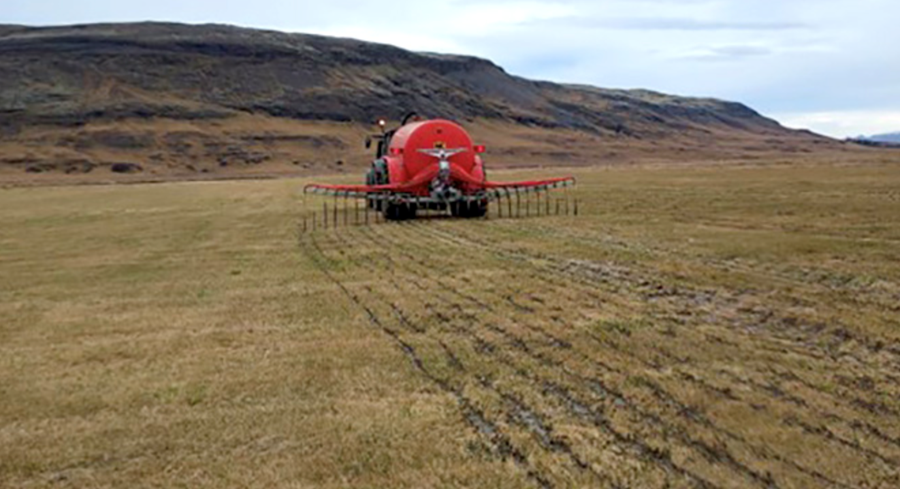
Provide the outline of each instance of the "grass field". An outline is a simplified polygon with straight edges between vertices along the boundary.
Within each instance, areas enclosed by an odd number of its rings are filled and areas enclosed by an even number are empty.
[[[302,180],[8,189],[0,195],[0,487],[777,487],[900,488],[900,169],[894,164],[843,166],[577,170],[581,216],[460,222],[441,219],[298,234]]]

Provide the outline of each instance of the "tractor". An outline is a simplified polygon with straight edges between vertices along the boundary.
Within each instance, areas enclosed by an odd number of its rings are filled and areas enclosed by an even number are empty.
[[[487,180],[482,154],[486,149],[484,145],[476,145],[465,129],[455,122],[443,119],[424,120],[413,112],[404,117],[400,126],[386,131],[386,121],[378,120],[381,133],[366,137],[366,149],[375,146],[375,157],[365,178],[365,185],[339,185],[313,184],[306,187],[304,192],[365,199],[368,207],[382,213],[387,220],[398,221],[414,219],[420,210],[447,212],[457,218],[478,218],[486,215],[490,201],[515,192],[538,192],[574,184],[573,177],[567,177],[533,181],[509,182],[494,182]]]

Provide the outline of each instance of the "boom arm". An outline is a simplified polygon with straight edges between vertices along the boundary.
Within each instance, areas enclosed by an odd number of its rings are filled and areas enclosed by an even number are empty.
[[[423,171],[410,181],[397,184],[379,185],[334,185],[312,184],[305,187],[304,192],[309,193],[364,198],[371,194],[403,193],[412,192],[424,188],[439,174],[440,166],[436,164]],[[457,166],[451,166],[450,170],[452,179],[465,183],[470,190],[487,192],[494,195],[499,191],[516,191],[535,192],[575,185],[575,178],[571,176],[540,180],[509,182],[495,182],[479,180]]]

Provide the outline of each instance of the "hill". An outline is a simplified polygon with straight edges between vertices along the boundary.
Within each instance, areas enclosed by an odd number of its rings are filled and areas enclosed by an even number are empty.
[[[896,132],[890,133],[875,135],[862,138],[869,141],[884,143],[896,144],[900,144],[900,132]]]
[[[411,109],[428,116],[452,118],[463,122],[489,147],[492,164],[508,166],[612,163],[636,159],[730,158],[736,155],[803,152],[839,147],[837,142],[809,133],[787,129],[742,104],[711,99],[678,97],[642,90],[616,90],[533,81],[510,75],[489,60],[471,57],[412,52],[386,45],[327,37],[256,30],[227,26],[146,23],[46,27],[0,26],[0,176],[69,173],[94,178],[114,172],[177,177],[201,173],[226,175],[343,171],[367,164],[368,156],[359,143],[377,117],[397,118]]]

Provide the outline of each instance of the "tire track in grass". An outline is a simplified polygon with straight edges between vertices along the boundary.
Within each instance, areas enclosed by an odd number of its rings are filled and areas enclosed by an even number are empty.
[[[539,414],[530,409],[523,410],[519,402],[517,418],[526,420],[526,423],[538,437],[543,439],[543,444],[550,447],[554,446],[559,447],[563,446],[558,439],[549,443],[547,434],[553,430],[546,427],[536,428],[535,420],[540,419]],[[464,328],[451,328],[457,334],[468,334],[472,337],[473,349],[483,355],[494,355],[498,347],[494,344],[473,335],[471,331]],[[714,487],[709,484],[701,483],[702,479],[697,477],[691,476],[688,472],[675,468],[670,464],[662,464],[673,472],[679,473],[691,480],[695,481],[700,487]],[[442,323],[449,324],[451,319],[439,312],[432,313]],[[578,459],[573,459],[573,463],[583,469],[587,467],[587,463]],[[492,387],[507,400],[515,399],[512,395]],[[637,453],[653,453],[653,450],[644,448]],[[479,380],[486,386],[494,386],[483,379]],[[568,448],[563,451],[569,452]],[[624,438],[619,437],[620,441]]]
[[[774,486],[773,482],[766,476],[758,473],[736,461],[732,456],[718,453],[717,449],[708,446],[701,442],[691,439],[682,431],[679,436],[680,441],[699,452],[705,458],[719,462],[725,461],[724,463],[737,472],[765,487]],[[533,356],[537,355],[526,344],[521,338],[516,338],[506,331],[500,331],[515,348]],[[650,415],[646,412],[638,409],[632,404],[628,404],[630,408],[653,423],[662,427],[664,431],[675,431],[674,427],[663,422],[661,418]],[[481,321],[480,325],[496,331],[497,327],[491,328],[490,324]],[[544,357],[535,357],[547,364],[548,360]],[[388,265],[393,268],[401,266],[394,262]],[[551,363],[555,367],[561,367],[560,363]],[[603,387],[604,391],[608,392],[612,390],[608,387]],[[695,474],[693,478],[700,480],[704,480]],[[579,376],[578,380],[585,382],[585,378]],[[414,260],[412,256],[403,255],[409,259]],[[389,256],[381,258],[392,260]],[[653,450],[644,450],[645,454]],[[624,397],[619,393],[618,398]],[[445,284],[443,288],[450,287]],[[392,249],[396,251],[397,247]]]
[[[454,328],[454,332],[464,334],[468,334],[474,336],[475,350],[479,351],[481,354],[492,353],[497,350],[497,346],[475,336],[470,329],[461,327],[459,328]],[[437,311],[433,311],[434,315],[438,320],[439,323],[446,324],[450,323],[451,319]],[[369,263],[368,265],[373,273],[377,273],[384,269],[384,268],[376,268]],[[386,268],[395,270],[398,268],[389,263]],[[511,399],[510,394],[502,393],[507,399]],[[585,463],[581,462],[576,464],[584,468]],[[386,259],[382,255],[381,259]],[[537,436],[542,436],[539,432]],[[484,384],[483,379],[480,383]],[[708,484],[704,487],[710,487]],[[338,249],[342,248],[339,245]],[[528,410],[532,412],[533,410]]]
[[[815,419],[825,419],[842,424],[854,430],[863,431],[884,443],[900,448],[900,444],[897,439],[889,437],[872,425],[852,420],[847,420],[831,413],[827,413],[817,410],[803,399],[781,389],[773,384],[761,384],[750,379],[745,379],[725,370],[718,370],[719,374],[731,378],[736,385],[746,385],[758,391],[771,393],[773,399],[777,399],[808,411]],[[799,427],[807,434],[821,437],[829,441],[862,453],[887,465],[895,467],[900,466],[897,458],[885,455],[873,449],[864,446],[856,440],[851,440],[836,434],[825,426],[805,422],[792,415],[783,418],[773,413],[772,416],[786,426]],[[689,373],[679,370],[679,376],[689,382],[698,384],[702,388],[730,401],[745,402],[742,398],[736,395],[733,390],[714,386],[695,377]],[[665,403],[679,402],[668,393],[659,389],[656,384],[648,383],[647,386],[652,388],[655,396]],[[650,362],[635,355],[630,355],[649,368],[658,368]],[[655,345],[653,348],[663,356],[669,357],[673,355]],[[676,359],[680,363],[693,363],[689,357]],[[765,405],[753,408],[758,411],[766,411]],[[692,409],[688,406],[683,406],[679,409]]]
[[[816,386],[807,382],[806,386],[817,391],[824,396],[835,399],[838,403],[843,402],[848,404],[856,408],[860,408],[875,414],[886,414],[896,415],[895,410],[880,403],[867,401],[851,396],[835,395]],[[534,266],[533,260],[538,259],[546,260],[547,258],[543,256],[539,257],[530,257],[519,252],[508,252],[504,249],[497,247],[491,247],[490,245],[480,244],[495,253],[497,253],[514,256],[523,263]],[[888,436],[886,437],[879,437],[882,441],[893,444],[892,437]],[[472,244],[458,239],[456,241],[462,245],[471,248]],[[861,423],[857,422],[852,424],[872,425],[866,422]],[[870,433],[875,433],[879,430],[864,430]],[[792,353],[803,353],[802,351],[792,350]],[[819,357],[820,360],[825,357],[824,355]],[[731,346],[737,348],[736,344]],[[606,284],[610,284],[607,280]]]
[[[845,420],[831,413],[823,414],[830,418],[835,418],[842,419],[842,422],[853,430],[860,430],[879,440],[880,442],[897,447],[896,438],[886,435],[868,422],[852,421]],[[896,458],[892,457],[886,456],[875,450],[864,447],[856,441],[844,439],[838,436],[830,436],[825,434],[825,439],[855,449],[892,466],[896,466]],[[471,244],[457,238],[452,240],[444,240],[458,243],[462,246],[466,246],[471,249]],[[807,433],[814,434],[824,434],[823,430],[806,430]],[[860,402],[855,398],[852,403],[857,406]],[[533,266],[532,260],[522,260],[525,262]],[[876,409],[884,411],[884,406],[876,406]],[[493,252],[503,252],[503,250],[492,249]],[[771,393],[774,390],[769,387],[766,391]],[[872,411],[872,406],[866,406],[867,410]],[[816,415],[822,416],[823,412],[817,412]],[[547,257],[541,257],[543,260]],[[759,387],[759,384],[753,387]]]
[[[890,298],[874,297],[868,296],[860,297],[855,290],[849,290],[805,278],[798,278],[788,270],[772,269],[760,269],[737,263],[714,260],[700,260],[698,262],[715,269],[727,272],[738,272],[821,292],[834,292],[843,293],[837,298],[847,302],[854,306],[863,305],[871,305],[897,311],[899,306]],[[596,236],[576,232],[569,228],[561,228],[533,223],[530,227],[532,231],[537,231],[535,235],[551,236],[555,239],[563,238],[592,247],[596,247],[598,241],[602,241],[604,247],[618,249],[624,251],[633,251],[635,245],[619,240],[602,239],[598,240]],[[655,256],[677,261],[694,258],[699,258],[697,256],[654,247],[643,246],[641,250]]]
[[[545,450],[564,454],[578,470],[589,472],[598,480],[606,482],[612,487],[616,487],[611,478],[596,471],[576,454],[568,442],[553,435],[552,430],[543,421],[545,415],[528,405],[514,394],[505,391],[488,381],[482,376],[476,376],[473,382],[492,392],[506,404],[509,417],[528,431]],[[387,303],[401,322],[405,324],[411,331],[423,333],[427,331],[425,327],[415,324],[408,313],[392,302],[382,293],[377,292],[368,286],[364,286],[368,293],[378,297],[377,301]],[[383,275],[386,270],[396,271],[396,267],[387,267],[381,268],[374,266],[372,262],[358,260],[349,253],[343,251],[348,243],[345,241],[335,248],[342,256],[360,268],[366,269],[374,276]],[[439,344],[456,370],[465,370],[456,355],[443,340],[438,339]],[[386,279],[399,293],[404,288],[391,276]],[[415,288],[419,291],[428,291],[428,288],[420,284]],[[461,387],[453,387],[454,391],[461,392]]]
[[[483,378],[478,380],[483,386],[488,387],[512,405],[515,414],[514,418],[518,420],[530,430],[542,444],[546,448],[564,453],[571,459],[573,464],[580,469],[589,471],[602,480],[607,478],[594,471],[583,461],[578,458],[565,441],[555,438],[548,442],[550,430],[539,423],[542,415],[520,401],[516,402],[514,395],[503,392],[492,385],[484,382]],[[363,268],[367,267],[375,276],[383,273],[384,269],[375,268],[369,263],[365,264],[358,262],[356,264]],[[336,246],[338,253],[350,260],[354,259],[351,255],[342,251],[344,246]],[[395,303],[390,306],[398,312],[398,316],[409,322],[406,314],[398,309]],[[424,286],[418,285],[416,290],[428,290]],[[374,292],[367,286],[368,292]],[[394,267],[387,268],[395,271]],[[420,326],[417,331],[422,331]]]
[[[318,244],[314,234],[309,236],[309,242],[305,250],[320,271],[333,283],[337,286],[350,301],[365,312],[371,324],[388,336],[408,358],[412,364],[423,376],[455,399],[461,410],[466,421],[478,434],[487,439],[492,448],[503,458],[511,458],[537,486],[548,489],[554,487],[547,478],[532,465],[526,455],[512,443],[509,437],[500,430],[496,424],[488,420],[484,413],[476,407],[474,403],[459,390],[452,386],[445,380],[431,372],[411,344],[405,341],[397,331],[387,325],[358,295],[353,292],[331,272],[322,260],[331,261]]]
[[[767,450],[754,447],[756,454],[768,458],[772,458],[801,472],[818,479],[822,482],[826,482],[833,485],[840,485],[840,483],[829,479],[822,474],[812,469],[805,468],[801,465],[787,459],[780,455],[774,454]],[[749,443],[741,437],[733,433],[725,432],[726,436],[730,439],[744,443]],[[659,386],[652,390],[657,397],[661,393]],[[859,449],[859,444],[844,444],[850,448]],[[867,452],[863,451],[866,455],[880,457],[873,454],[876,452]],[[667,400],[670,404],[673,399],[670,395]],[[887,463],[891,462],[885,458],[881,459]],[[715,426],[710,424],[707,419],[707,426]],[[681,411],[687,411],[682,406]]]
[[[791,380],[802,384],[806,387],[826,397],[834,399],[837,404],[844,402],[856,409],[861,409],[865,411],[879,416],[886,414],[896,417],[900,413],[896,410],[877,401],[867,401],[855,396],[850,396],[841,393],[835,394],[805,380],[794,374]],[[827,354],[812,355],[817,360],[825,362],[833,358]],[[790,354],[797,354],[809,356],[809,353],[798,347],[790,350]],[[876,434],[875,436],[883,441],[892,445],[897,445],[891,440],[897,437],[880,437]],[[874,434],[879,430],[864,430]],[[777,353],[784,354],[780,349]],[[875,371],[882,371],[879,367]],[[884,396],[889,396],[889,394],[881,394]],[[773,315],[770,311],[767,315]],[[736,344],[731,346],[737,348]],[[808,349],[808,345],[803,347]],[[870,425],[870,423],[864,423]]]
[[[537,258],[553,262],[559,266],[564,266],[571,261],[546,255],[536,255],[532,252],[516,251],[501,247],[483,238],[474,238],[469,234],[465,234],[465,238],[455,236],[456,241],[465,246],[479,245],[495,251],[500,249],[504,253],[514,255],[528,263]],[[895,369],[900,367],[900,347],[887,348],[880,342],[873,343],[866,338],[853,338],[845,327],[838,327],[834,333],[840,333],[842,343],[852,339],[859,340],[860,345],[875,358],[883,351],[892,356],[891,364]],[[791,322],[794,329],[799,329],[806,334],[819,334],[821,328],[812,325],[796,324],[794,318],[780,318],[781,322]],[[758,323],[761,317],[768,319],[779,317],[773,310],[766,310],[757,312],[759,317],[753,319]],[[806,337],[804,346],[793,351],[798,354],[809,354],[812,346]],[[431,228],[426,229],[434,235],[447,232]],[[833,357],[832,352],[825,351],[818,354],[822,357]],[[866,359],[861,358],[856,354],[853,359],[861,363],[867,363]],[[596,242],[581,240],[587,244],[596,248]],[[874,365],[875,368],[881,368],[887,365]],[[793,342],[794,338],[788,337],[786,339]],[[773,334],[779,334],[777,330],[773,330]],[[454,227],[455,231],[460,232],[458,227]],[[564,235],[567,230],[560,230]]]

